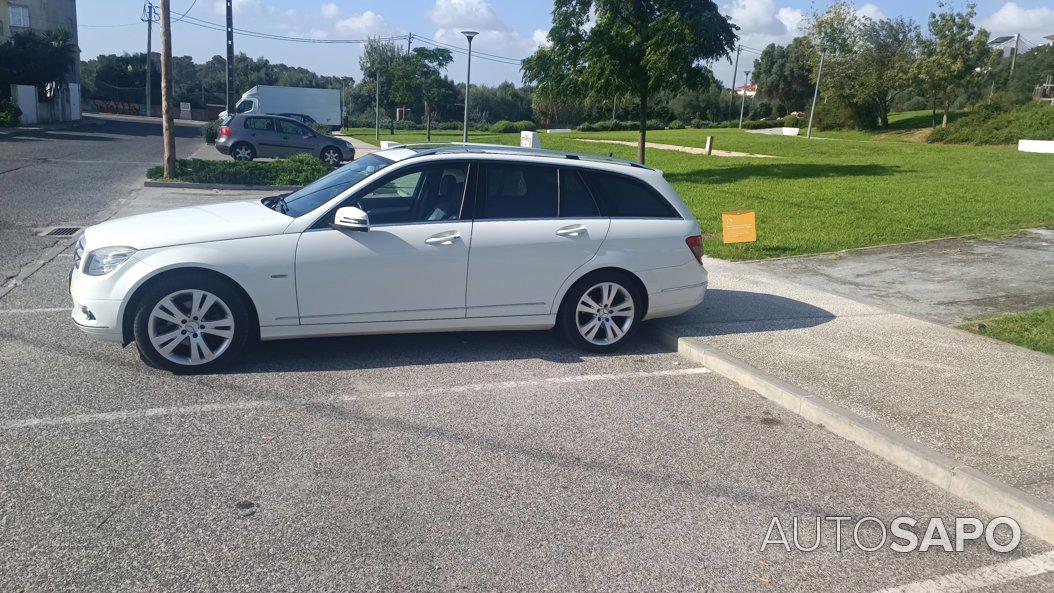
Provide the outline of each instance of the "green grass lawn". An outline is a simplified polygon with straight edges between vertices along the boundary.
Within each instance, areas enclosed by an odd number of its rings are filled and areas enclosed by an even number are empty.
[[[944,145],[891,141],[860,142],[849,139],[812,139],[758,135],[735,129],[671,130],[649,132],[649,141],[689,146],[704,146],[707,134],[715,137],[715,149],[774,155],[773,159],[712,157],[649,149],[648,165],[661,169],[694,212],[706,236],[705,249],[708,254],[727,259],[750,259],[827,252],[836,250],[941,237],[971,235],[1005,235],[1023,228],[1054,226],[1054,156],[1017,152],[1013,147]],[[609,155],[634,160],[635,147],[577,142],[573,138],[636,140],[634,132],[540,134],[543,148]],[[758,241],[739,251],[720,242],[720,213],[740,208],[757,211]],[[518,134],[472,133],[471,141],[517,145]],[[423,132],[399,132],[393,137],[382,131],[381,138],[404,142],[423,141]],[[434,132],[432,141],[461,141],[459,131]],[[372,142],[372,128],[355,137]]]
[[[1054,355],[1054,307],[1035,311],[1005,315],[989,319],[975,320],[962,326],[962,329],[1049,354]]]

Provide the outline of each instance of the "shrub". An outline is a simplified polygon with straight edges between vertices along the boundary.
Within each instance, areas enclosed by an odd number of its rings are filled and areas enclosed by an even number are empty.
[[[515,126],[517,127],[517,131],[537,131],[537,126],[534,122],[526,120],[523,120],[515,122]]]
[[[646,122],[647,130],[661,130],[666,128],[665,123],[661,120],[655,119],[651,119]]]
[[[675,119],[665,126],[669,129],[673,130],[680,129],[684,129],[685,127],[684,123],[681,120]]]
[[[943,129],[939,128],[933,130],[928,139],[929,142],[984,144],[1015,144],[1019,139],[1054,140],[1054,107],[1042,102],[1035,101],[1027,104],[1009,107],[996,103],[979,105],[974,110]]]
[[[690,127],[697,129],[705,128],[710,122],[700,119],[696,118],[691,120]]]
[[[217,138],[219,126],[219,121],[211,121],[201,125],[201,131],[206,144],[214,144]]]
[[[19,125],[22,112],[18,106],[12,101],[0,99],[0,127],[14,127]]]
[[[588,132],[597,131],[596,125],[586,122],[579,125],[576,129],[582,132]]]
[[[491,125],[490,126],[488,131],[495,133],[512,133],[518,131],[516,124],[507,120],[500,120]]]
[[[816,106],[814,121],[814,128],[818,130],[853,130],[857,129],[857,122],[854,113],[847,106],[831,103],[833,104],[821,104]]]
[[[229,160],[220,161],[199,159],[180,159],[176,161],[176,168],[173,180],[185,182],[257,185],[304,185],[333,170],[315,156],[304,154],[299,154],[287,159],[279,159],[269,162],[254,161],[248,162]],[[157,180],[163,178],[163,166],[150,167],[147,173],[148,178]]]

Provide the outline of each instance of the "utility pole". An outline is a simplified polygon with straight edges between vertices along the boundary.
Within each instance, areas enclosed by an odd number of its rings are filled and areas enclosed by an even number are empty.
[[[1019,49],[1020,35],[1019,33],[1015,35],[1015,42],[1009,74],[1008,79],[1008,85],[1012,78],[1013,74]]]
[[[144,10],[145,14],[145,20],[147,24],[147,37],[146,70],[145,95],[144,101],[145,107],[144,115],[149,118],[152,113],[152,94],[151,90],[152,68],[152,26],[155,10],[153,4],[147,0]]]
[[[743,46],[738,46],[737,48],[735,61],[733,71],[733,77],[731,85],[731,89],[734,97],[736,80],[738,72],[738,64],[742,47]]]
[[[741,105],[741,111],[739,121],[739,128],[742,129],[745,107],[745,99],[747,91],[745,88],[742,94]],[[749,79],[750,71],[745,71],[745,87],[749,86]]]
[[[612,112],[611,121],[614,122],[616,117],[616,112],[617,98],[618,100],[617,94],[614,98],[613,96]]]
[[[379,67],[375,64],[375,139],[379,141],[380,134],[379,133]]]
[[[821,58],[818,69],[817,75],[817,79],[814,91],[814,95],[810,112],[807,133],[807,138],[811,139],[815,109],[818,96],[818,91],[826,50],[821,53]]]
[[[233,21],[233,0],[226,0],[226,82],[227,86],[226,93],[226,110],[229,116],[233,114],[235,85],[234,66]]]
[[[164,178],[171,179],[175,169],[175,162],[176,158],[173,115],[173,93],[172,84],[170,0],[160,0],[161,61],[162,118],[164,147],[163,152]]]
[[[409,55],[411,51],[411,46],[413,39],[413,34],[414,33],[410,32],[407,37],[407,55]]]

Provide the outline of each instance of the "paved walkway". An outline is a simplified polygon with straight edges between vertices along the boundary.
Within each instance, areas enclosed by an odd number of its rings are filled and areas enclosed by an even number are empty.
[[[646,147],[661,150],[668,150],[700,155],[705,155],[707,151],[703,148],[659,143],[645,142]],[[719,150],[715,149],[711,151],[711,156],[728,157],[773,158],[775,157],[770,155],[746,153],[742,152]],[[622,145],[636,147],[639,143],[631,141],[607,140],[579,138],[572,138],[576,141]]]
[[[699,338],[707,344],[820,397],[842,405],[856,413],[1007,483],[1048,501],[1054,501],[1054,357],[904,315],[791,282],[748,265],[708,259],[711,283],[704,306],[686,315],[657,322],[682,336]]]
[[[1054,229],[1030,229],[1017,236],[998,239],[948,239],[852,250],[822,255],[765,260],[748,264],[752,268],[777,275],[788,280],[808,285],[874,304],[889,310],[948,325],[960,324],[972,318],[1024,311],[1054,306]]]

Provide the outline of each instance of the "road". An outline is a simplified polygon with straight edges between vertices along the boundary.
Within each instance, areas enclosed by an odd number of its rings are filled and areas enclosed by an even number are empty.
[[[118,200],[128,197],[133,189],[140,186],[146,168],[160,163],[162,157],[160,120],[99,116],[86,116],[84,124],[74,128],[26,132],[0,139],[0,238],[5,256],[0,265],[0,286],[61,239],[37,236],[35,229],[61,225],[84,226]],[[178,157],[186,156],[204,144],[197,125],[180,123],[176,127]]]
[[[0,590],[155,591],[477,591],[872,591],[949,575],[973,585],[986,582],[973,571],[1010,562],[1045,563],[1050,547],[1026,535],[1015,552],[1001,555],[970,544],[963,553],[835,550],[833,528],[825,523],[820,547],[812,553],[760,547],[774,516],[810,524],[818,516],[933,517],[986,516],[976,508],[761,399],[756,394],[656,346],[646,335],[614,356],[582,355],[548,332],[431,334],[290,341],[253,346],[243,364],[211,376],[176,376],[145,368],[132,349],[97,342],[79,332],[69,319],[65,279],[71,261],[68,253],[57,256],[0,300],[0,355],[5,375],[0,397]],[[244,196],[166,189],[137,191],[120,206],[123,213]],[[1050,591],[1054,571],[1011,580],[1006,569],[987,591]],[[4,199],[25,204],[35,198],[20,193]],[[861,535],[873,544],[878,534],[864,529]],[[82,205],[83,219],[98,215]]]

